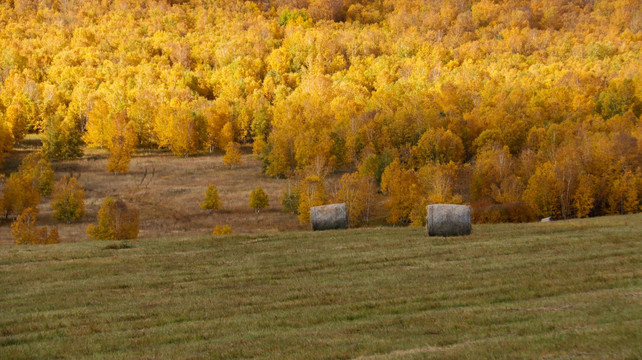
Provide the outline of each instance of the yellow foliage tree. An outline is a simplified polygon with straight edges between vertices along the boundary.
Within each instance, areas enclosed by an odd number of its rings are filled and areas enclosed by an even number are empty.
[[[231,168],[235,165],[241,164],[241,157],[240,144],[233,142],[229,142],[225,147],[225,154],[223,157],[223,163]]]
[[[14,142],[13,135],[7,125],[3,117],[0,113],[0,169],[1,169],[4,159],[11,151],[13,147]]]
[[[84,200],[85,196],[84,190],[75,177],[68,178],[64,177],[56,183],[54,190],[51,206],[54,211],[53,215],[54,219],[64,221],[68,224],[72,222],[81,219],[85,214]]]
[[[441,164],[429,164],[418,170],[418,178],[420,183],[423,187],[424,196],[427,200],[428,204],[437,204],[441,203],[460,204],[463,200],[461,195],[457,193],[457,182],[460,177],[461,170],[459,165],[453,162]]]
[[[196,154],[207,146],[207,133],[205,119],[200,115],[190,109],[190,104],[177,98],[175,98],[161,108],[157,114],[154,126],[154,131],[158,139],[159,146],[168,147],[175,156],[187,156]]]
[[[220,132],[218,136],[218,147],[221,149],[226,149],[227,145],[231,142],[233,142],[235,137],[234,134],[234,127],[232,123],[231,122],[227,122],[223,127]]]
[[[2,194],[0,198],[0,212],[7,218],[12,214],[16,215],[21,213],[28,208],[33,208],[36,214],[38,210],[37,206],[40,201],[39,189],[36,182],[23,176],[19,173],[12,173],[6,181],[2,189]]]
[[[300,200],[299,192],[298,187],[294,186],[288,181],[288,185],[286,190],[282,193],[281,197],[281,201],[280,201],[284,211],[293,214],[298,214],[298,211]]]
[[[381,188],[382,192],[387,195],[385,205],[388,211],[387,222],[392,224],[397,223],[409,223],[411,220],[411,215],[416,203],[421,200],[422,196],[417,176],[413,170],[403,168],[399,159],[395,159],[386,169],[382,175]]]
[[[108,103],[100,98],[95,98],[92,108],[88,116],[88,120],[86,126],[86,132],[83,137],[83,139],[88,146],[103,148],[107,146],[112,136],[113,126],[110,116],[111,110]]]
[[[642,102],[639,47],[640,19],[638,1],[486,0],[448,0],[438,1],[386,0],[134,1],[5,0],[0,7],[0,39],[4,39],[0,63],[0,161],[26,134],[40,132],[45,154],[52,160],[80,157],[83,136],[88,146],[110,147],[110,171],[125,172],[130,153],[128,145],[111,146],[119,111],[125,111],[134,125],[139,147],[166,147],[178,156],[190,156],[207,148],[224,150],[230,142],[248,143],[251,137],[268,176],[287,177],[323,164],[327,171],[352,171],[357,163],[379,183],[384,170],[396,156],[406,168],[417,171],[427,164],[467,163],[472,171],[459,172],[458,185],[472,183],[463,196],[479,203],[510,204],[524,199],[523,191],[531,184],[530,198],[544,201],[543,169],[549,162],[553,167],[555,213],[561,217],[600,215],[636,207],[633,193],[621,178],[629,170],[639,179]],[[59,19],[73,19],[71,29],[61,28]],[[121,16],[125,7],[137,16]],[[593,186],[580,177],[591,176]],[[439,189],[432,196],[444,195]]]
[[[49,232],[46,239],[46,244],[55,244],[60,243],[60,238],[59,233],[57,227],[52,227],[49,231]]]
[[[25,181],[34,183],[38,188],[41,195],[50,195],[53,189],[55,175],[50,162],[39,152],[28,154],[23,160],[18,170],[19,174],[25,179]]]
[[[371,210],[375,203],[376,197],[376,187],[373,180],[358,173],[344,174],[340,180],[340,186],[337,195],[337,200],[346,204],[350,226],[356,226],[362,221],[368,222],[370,217]]]
[[[258,213],[263,209],[269,207],[269,198],[267,194],[261,187],[257,187],[257,188],[251,191],[249,201],[249,206],[254,209]]]
[[[515,161],[509,151],[508,147],[489,146],[481,149],[478,153],[474,163],[471,183],[471,195],[473,200],[479,200],[487,197],[492,199],[495,203],[504,204],[519,201],[523,191],[523,187],[515,172]]]
[[[459,178],[461,170],[459,165],[453,162],[443,164],[435,163],[429,163],[418,170],[417,176],[420,186],[422,196],[421,201],[417,201],[410,217],[412,225],[421,226],[425,224],[427,212],[426,206],[432,204],[461,204],[463,200],[461,195],[457,193],[457,182]]]
[[[265,172],[268,176],[277,177],[286,176],[290,175],[295,163],[293,150],[292,139],[282,138],[273,139],[271,149],[265,158],[267,164]],[[275,134],[273,138],[277,137]]]
[[[113,133],[108,143],[108,147],[110,152],[108,162],[106,167],[108,172],[119,173],[127,173],[129,170],[129,164],[136,145],[138,141],[136,132],[133,123],[129,121],[125,112],[120,112],[114,115],[113,124]]]
[[[535,212],[539,217],[547,217],[555,215],[559,213],[559,201],[556,196],[557,192],[557,184],[554,172],[554,167],[550,162],[546,162],[537,168],[535,174],[530,178],[526,189],[523,194],[523,199]]]
[[[319,175],[310,175],[301,180],[298,187],[299,199],[298,213],[299,213],[298,217],[301,224],[309,223],[310,219],[310,208],[316,206],[325,204],[327,197],[324,181]]]
[[[22,95],[18,95],[13,98],[11,104],[5,109],[5,117],[8,124],[12,131],[14,140],[17,141],[21,141],[26,134],[30,126],[33,126],[36,116],[36,104],[29,97]]]
[[[72,119],[64,116],[58,112],[63,112],[64,108],[60,107],[54,115],[47,118],[43,123],[43,128],[40,137],[43,144],[42,151],[45,156],[50,159],[72,159],[82,156],[82,137],[79,125]]]
[[[574,200],[573,204],[576,216],[579,218],[589,217],[588,216],[593,209],[595,201],[595,196],[594,183],[593,176],[587,174],[583,174],[580,178],[579,182],[578,187],[574,195]]]
[[[460,138],[449,130],[445,130],[440,128],[435,129],[431,128],[422,135],[417,145],[412,148],[412,154],[418,168],[429,162],[447,163],[452,161],[456,163],[464,160],[464,149],[463,144]]]
[[[205,210],[210,210],[210,212],[221,209],[222,205],[217,189],[214,185],[209,185],[207,189],[205,194],[205,198],[203,203],[201,203],[200,207]]]
[[[223,127],[229,122],[229,108],[223,98],[216,102],[216,106],[212,106],[204,110],[205,121],[207,128],[207,140],[209,147],[209,151],[212,152],[215,147],[219,147],[221,150],[219,138],[222,132]]]
[[[628,170],[613,182],[608,200],[609,207],[608,211],[612,214],[626,214],[640,212],[640,206],[638,189],[640,181],[632,171]]]

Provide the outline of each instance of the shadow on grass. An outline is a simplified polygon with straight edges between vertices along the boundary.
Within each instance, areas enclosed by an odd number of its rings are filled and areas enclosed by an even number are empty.
[[[110,244],[103,248],[105,250],[114,250],[129,249],[134,247],[131,243],[125,242],[117,242],[119,243],[114,243]]]

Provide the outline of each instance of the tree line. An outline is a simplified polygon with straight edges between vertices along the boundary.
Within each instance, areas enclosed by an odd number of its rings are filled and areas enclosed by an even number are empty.
[[[472,203],[477,221],[526,220],[549,216],[564,218],[639,212],[642,189],[642,8],[637,0],[511,0],[500,3],[489,0],[405,0],[123,1],[56,1],[12,0],[0,4],[0,40],[4,44],[0,58],[0,159],[30,131],[41,134],[44,155],[53,160],[81,157],[84,145],[109,150],[108,172],[127,172],[131,155],[139,148],[164,148],[178,156],[191,156],[210,151],[227,151],[229,160],[238,158],[238,144],[251,144],[269,176],[297,178],[298,184],[288,196],[304,219],[299,207],[329,201],[322,188],[329,173],[353,174],[342,182],[361,182],[385,195],[390,223],[422,223],[426,205],[435,202]]]

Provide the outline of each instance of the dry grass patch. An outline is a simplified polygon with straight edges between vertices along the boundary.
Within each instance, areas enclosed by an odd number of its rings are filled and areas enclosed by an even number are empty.
[[[310,226],[300,225],[296,216],[281,212],[279,199],[287,180],[270,178],[261,174],[261,163],[250,154],[244,154],[242,163],[232,168],[223,164],[222,154],[211,154],[187,158],[177,158],[169,153],[157,151],[147,151],[140,153],[132,159],[129,173],[122,175],[110,174],[106,172],[107,155],[105,151],[87,149],[82,159],[52,163],[57,178],[71,174],[79,178],[79,182],[85,189],[87,214],[81,221],[69,225],[53,220],[50,197],[43,198],[39,208],[38,225],[58,226],[61,242],[73,242],[89,240],[84,229],[95,220],[104,197],[119,198],[139,208],[141,216],[139,238],[185,235],[189,236],[210,234],[217,224],[229,224],[236,233],[259,233],[306,229]],[[208,184],[216,184],[224,208],[211,214],[199,208]],[[271,199],[269,208],[257,213],[248,206],[249,193],[258,186],[262,187]],[[5,169],[9,171],[18,165],[21,158],[38,147],[31,145],[16,150],[7,161]],[[0,245],[13,244],[8,222],[0,224]]]

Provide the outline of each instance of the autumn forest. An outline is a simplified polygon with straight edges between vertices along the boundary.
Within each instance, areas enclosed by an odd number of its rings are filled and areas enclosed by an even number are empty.
[[[162,149],[182,159],[222,151],[232,160],[241,147],[252,150],[267,177],[291,179],[296,185],[280,201],[306,223],[310,207],[340,200],[349,204],[351,225],[364,222],[374,199],[381,199],[388,224],[424,224],[426,205],[434,203],[471,203],[476,222],[531,221],[546,217],[562,219],[640,212],[642,191],[642,5],[636,0],[373,0],[158,1],[2,0],[0,4],[0,163],[28,134],[38,134],[42,142],[41,159],[53,162],[81,157],[86,149],[99,148],[110,153],[105,172],[128,173],[132,156],[145,149]],[[339,191],[329,194],[327,181],[335,177]],[[3,215],[21,210],[8,208],[10,200],[1,203]],[[8,175],[2,180],[5,195],[12,179]],[[37,168],[38,158],[32,158],[31,170]]]

